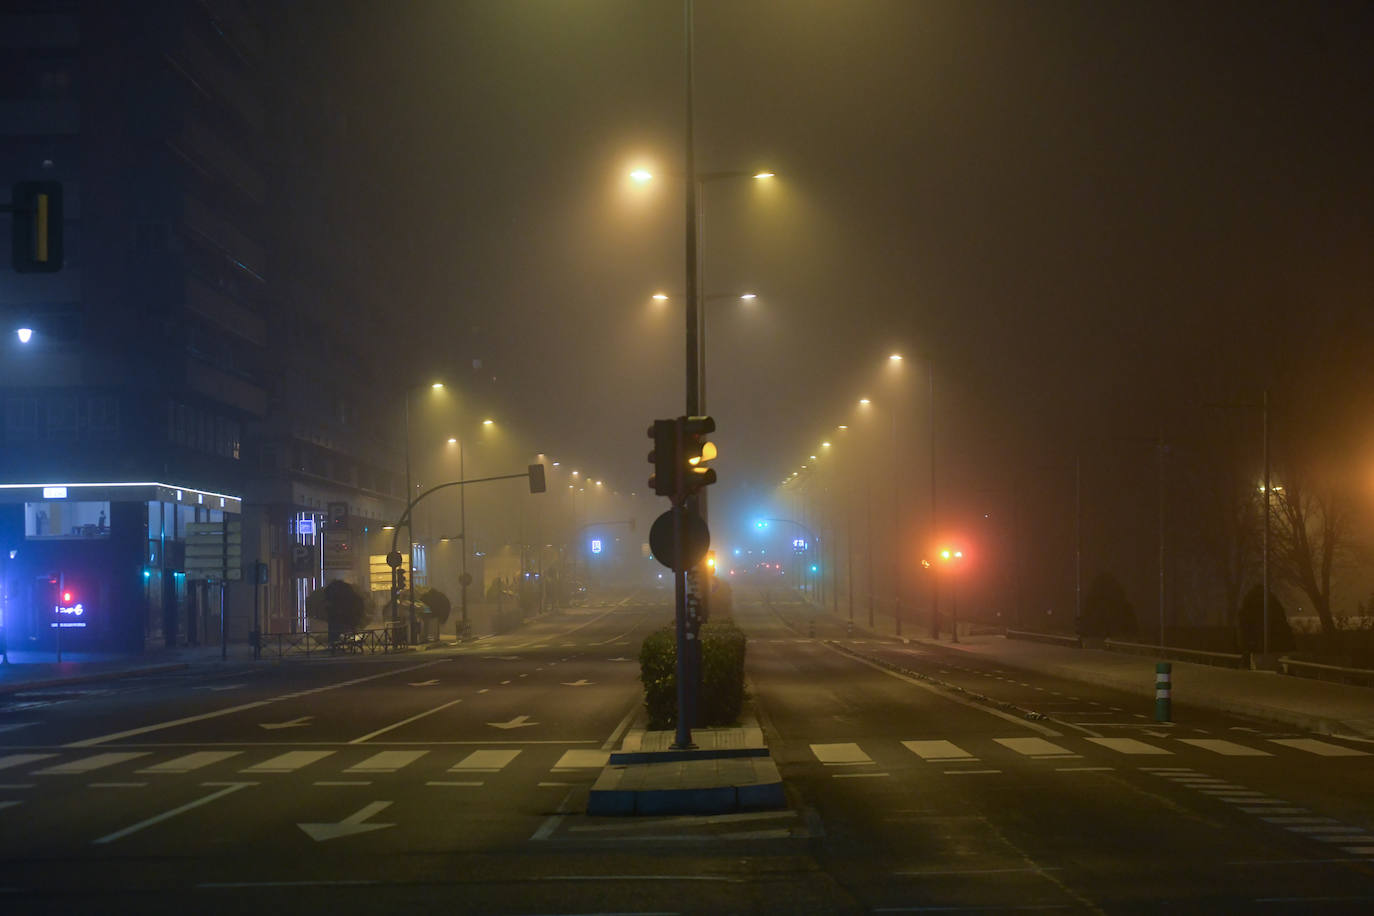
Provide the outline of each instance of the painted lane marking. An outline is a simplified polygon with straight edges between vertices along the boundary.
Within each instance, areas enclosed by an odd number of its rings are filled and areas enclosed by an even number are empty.
[[[449,768],[448,772],[470,772],[474,771],[487,772],[498,772],[510,763],[521,753],[520,749],[485,749],[471,752],[465,758]]]
[[[512,681],[508,679],[500,682],[500,685],[509,685]]]
[[[293,772],[332,755],[336,752],[326,749],[325,751],[293,751],[284,753],[270,759],[240,770],[241,773],[271,773],[276,774]]]
[[[99,838],[92,842],[97,845],[110,843],[188,811],[255,784],[248,782],[228,784],[215,792],[139,822],[123,829]]]
[[[885,777],[889,775],[888,773],[876,772],[864,772],[860,773],[852,772],[846,773],[835,773],[831,775],[835,778],[857,778],[880,777]]]
[[[1222,739],[1178,739],[1183,743],[1226,756],[1272,756],[1268,751],[1252,748]]]
[[[1075,757],[1079,756],[1060,746],[1041,738],[994,738],[995,742],[1019,754],[1039,759]]]
[[[991,774],[1000,774],[1002,771],[998,769],[962,769],[960,770],[947,770],[943,771],[945,775],[968,775]]]
[[[373,782],[370,780],[317,780],[312,784],[319,787],[359,787],[370,786]]]
[[[283,699],[301,697],[362,683],[446,663],[447,658],[374,674],[291,694],[239,705],[197,715],[162,722],[70,743],[64,746],[72,748],[90,747],[109,742],[215,718],[265,706]]]
[[[1123,738],[1089,737],[1085,739],[1090,742],[1119,753],[1130,755],[1172,755],[1172,751],[1131,738]]]
[[[528,715],[519,715],[505,722],[491,722],[485,723],[489,726],[504,730],[508,730],[518,728],[536,726],[541,723],[528,721],[531,717]]]
[[[1267,816],[1260,819],[1266,822],[1280,824],[1334,824],[1338,823],[1334,818],[1314,816]],[[1272,811],[1272,809],[1258,809],[1264,812]]]
[[[233,757],[239,755],[240,751],[204,751],[186,754],[176,758],[138,770],[142,774],[182,774],[214,764]]]
[[[22,802],[18,800],[4,800],[0,802],[0,810],[19,805]]]
[[[406,725],[460,703],[462,699],[455,699],[432,709],[425,711],[374,731],[350,741],[349,744],[360,744],[388,732]]]
[[[586,749],[572,749],[564,752],[553,767],[554,771],[570,769],[601,768],[607,765],[610,753],[605,751]]]
[[[370,817],[391,805],[392,801],[375,801],[366,805],[353,814],[336,823],[297,823],[298,827],[314,840],[318,842],[364,833],[395,826],[390,823],[363,823]]]
[[[5,769],[39,761],[56,756],[55,754],[49,753],[28,753],[26,754],[13,754],[0,757],[0,769]]]
[[[14,783],[12,784],[0,784],[0,790],[24,790],[33,788],[37,785],[34,783]]]
[[[489,692],[490,688],[483,688],[476,692],[479,694],[484,694]]]
[[[1369,846],[1342,847],[1342,850],[1346,852],[1358,855],[1369,855],[1374,856],[1374,845]]]
[[[147,752],[112,752],[99,754],[33,771],[31,775],[66,775],[87,773],[93,770],[122,763],[143,756],[147,756]]]
[[[948,762],[958,760],[977,760],[975,756],[952,743],[945,740],[914,740],[901,742],[903,746],[923,759],[936,762]]]
[[[426,681],[416,682],[411,682],[408,686],[417,687],[435,686],[439,683],[438,679],[431,679]]]
[[[1294,739],[1268,739],[1270,742],[1321,756],[1336,757],[1361,756],[1369,756],[1369,752],[1345,747],[1313,739],[1298,738]]]
[[[1365,828],[1331,823],[1330,824],[1308,825],[1293,825],[1285,828],[1293,832],[1304,834],[1362,834],[1366,832]]]
[[[481,787],[485,783],[481,781],[427,781],[425,785],[435,787]]]
[[[87,784],[87,788],[92,788],[96,789],[105,788],[143,788],[149,785],[147,782],[93,782]]]
[[[566,787],[573,784],[572,783],[561,781],[542,781],[537,783],[537,787]]]
[[[1252,814],[1277,815],[1304,815],[1310,813],[1307,809],[1299,807],[1289,807],[1277,808],[1269,807],[1251,808],[1241,807],[1240,809],[1243,813]]]
[[[873,764],[873,760],[854,743],[833,743],[831,744],[814,744],[808,745],[818,761],[827,766],[847,766]]]
[[[1114,771],[1115,767],[1099,766],[1086,766],[1082,767],[1059,767],[1055,768],[1056,772],[1093,772]]]
[[[425,750],[395,750],[379,752],[356,764],[345,769],[345,773],[392,773],[414,762],[429,752]]]
[[[562,682],[562,686],[578,687],[587,686],[591,686],[595,683],[587,680],[584,678],[574,682]]]

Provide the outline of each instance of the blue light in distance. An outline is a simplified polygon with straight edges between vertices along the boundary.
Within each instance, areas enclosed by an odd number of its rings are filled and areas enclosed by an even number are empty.
[[[591,552],[594,554],[601,554],[603,547],[601,539],[591,539]]]

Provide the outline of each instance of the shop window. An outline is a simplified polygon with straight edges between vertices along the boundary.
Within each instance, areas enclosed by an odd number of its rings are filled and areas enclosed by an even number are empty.
[[[29,539],[65,539],[104,538],[109,536],[110,503],[106,501],[85,501],[52,500],[25,503],[25,536]]]

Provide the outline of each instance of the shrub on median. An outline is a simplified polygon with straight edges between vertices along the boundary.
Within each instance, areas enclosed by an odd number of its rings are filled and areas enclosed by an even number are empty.
[[[744,697],[744,669],[746,638],[743,632],[730,621],[705,624],[701,630],[702,654],[702,681],[699,699],[698,726],[730,725],[738,720]],[[640,655],[641,673],[650,728],[657,729],[675,727],[677,718],[676,673],[676,637],[672,627],[653,632],[642,642]]]

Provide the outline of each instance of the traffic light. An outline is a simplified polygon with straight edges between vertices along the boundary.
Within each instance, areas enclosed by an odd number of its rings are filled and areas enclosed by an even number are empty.
[[[52,181],[21,181],[14,184],[12,190],[12,202],[9,208],[12,214],[12,265],[17,272],[55,272],[61,269],[63,262],[63,196],[61,183]]]
[[[399,592],[405,590],[407,586],[406,576],[406,572],[404,568],[399,568],[395,570],[396,582],[396,588]]]
[[[687,465],[686,490],[692,492],[716,482],[717,478],[715,470],[705,466],[705,462],[709,461],[717,457],[717,450],[714,443],[707,441],[705,437],[715,431],[716,426],[714,418],[707,416],[681,418],[683,432],[682,437],[682,451]]]
[[[679,425],[677,420],[656,420],[647,431],[648,437],[654,441],[654,448],[648,454],[648,461],[654,466],[654,472],[648,480],[648,484],[656,494],[675,498],[679,487],[677,457],[679,449]]]

